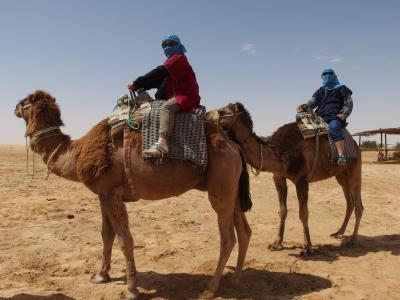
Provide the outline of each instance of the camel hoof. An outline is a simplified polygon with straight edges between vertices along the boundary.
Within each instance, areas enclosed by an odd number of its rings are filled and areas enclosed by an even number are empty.
[[[330,236],[337,239],[343,239],[344,237],[343,233],[339,232],[337,232],[330,235]]]
[[[300,251],[300,256],[311,256],[313,253],[313,251],[311,247],[310,248],[306,248],[302,249],[301,253]]]
[[[215,293],[208,290],[204,291],[199,297],[199,299],[214,299],[215,297]]]
[[[283,246],[282,243],[274,243],[276,242],[273,243],[268,245],[268,247],[270,250],[271,251],[279,251],[283,250]]]
[[[127,290],[129,291],[122,292],[120,295],[119,300],[135,300],[139,299],[139,293],[136,289],[134,292]]]
[[[102,275],[101,273],[95,273],[97,274],[93,274],[90,279],[90,282],[97,284],[105,283],[110,281],[110,277],[107,273],[106,275]]]

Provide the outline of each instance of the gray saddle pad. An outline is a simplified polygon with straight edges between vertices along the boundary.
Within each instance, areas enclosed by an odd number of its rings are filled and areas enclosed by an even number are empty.
[[[356,143],[353,138],[349,132],[346,128],[342,128],[342,133],[344,137],[345,146],[344,151],[344,155],[347,161],[352,162],[356,161],[358,158],[358,148]],[[338,156],[337,149],[334,142],[331,137],[329,133],[328,136],[330,148],[330,155],[332,164],[335,164]]]
[[[183,113],[179,112],[175,114],[175,119],[173,132],[168,141],[169,153],[161,158],[151,158],[142,154],[144,159],[151,159],[157,164],[161,164],[166,159],[174,159],[187,160],[193,163],[194,165],[205,169],[207,166],[207,147],[204,126],[205,113],[206,111],[204,106],[198,106],[193,113]],[[151,101],[151,110],[144,114],[142,124],[142,151],[149,149],[153,144],[157,142],[159,135],[159,114],[160,108],[165,101],[157,101]]]

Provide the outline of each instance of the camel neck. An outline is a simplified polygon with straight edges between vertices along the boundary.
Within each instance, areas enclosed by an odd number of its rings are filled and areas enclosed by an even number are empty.
[[[247,161],[254,169],[262,171],[268,171],[270,172],[279,171],[279,164],[276,164],[275,161],[273,151],[268,144],[261,142],[259,137],[249,129],[244,130],[244,129],[238,131],[236,127],[234,131],[236,140],[240,145],[244,152],[246,156]]]
[[[75,167],[65,167],[65,162],[69,160],[70,162],[71,153],[70,148],[71,142],[69,136],[65,135],[60,131],[56,131],[52,132],[49,132],[42,136],[33,140],[31,140],[30,145],[31,149],[36,153],[41,156],[43,162],[48,166],[49,172],[62,177],[70,180],[77,181]]]

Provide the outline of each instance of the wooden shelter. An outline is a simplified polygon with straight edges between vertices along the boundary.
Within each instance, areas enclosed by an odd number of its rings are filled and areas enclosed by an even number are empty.
[[[381,161],[388,160],[388,156],[387,135],[389,134],[396,135],[400,135],[400,127],[396,127],[398,128],[382,128],[374,130],[364,131],[352,134],[354,136],[358,136],[359,138],[359,147],[361,144],[361,137],[364,136],[370,136],[380,134],[380,144],[378,148],[378,161]],[[383,135],[384,137],[384,146],[383,143]]]

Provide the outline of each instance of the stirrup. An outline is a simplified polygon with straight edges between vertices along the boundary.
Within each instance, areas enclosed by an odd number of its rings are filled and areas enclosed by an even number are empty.
[[[143,154],[153,157],[161,157],[169,152],[168,146],[166,144],[162,144],[157,142],[147,150],[144,151]]]
[[[339,155],[337,159],[337,160],[336,164],[339,165],[346,165],[347,162],[345,157],[343,155]]]

